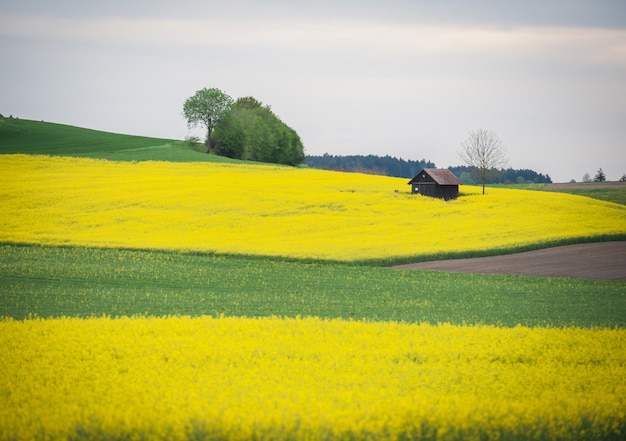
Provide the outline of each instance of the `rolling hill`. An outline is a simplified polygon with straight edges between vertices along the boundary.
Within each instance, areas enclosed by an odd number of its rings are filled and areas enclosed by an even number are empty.
[[[241,162],[214,155],[208,155],[202,151],[203,146],[182,141],[112,133],[67,125],[46,122],[2,117],[0,121],[0,154],[24,153],[29,154],[82,157],[123,161],[135,161],[156,160],[178,162]]]

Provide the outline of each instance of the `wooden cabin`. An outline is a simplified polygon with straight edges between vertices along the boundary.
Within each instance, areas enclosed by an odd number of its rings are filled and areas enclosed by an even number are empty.
[[[426,196],[448,200],[457,198],[459,194],[459,189],[460,181],[449,169],[439,169],[425,168],[418,173],[408,182],[412,187],[412,194],[421,194]]]

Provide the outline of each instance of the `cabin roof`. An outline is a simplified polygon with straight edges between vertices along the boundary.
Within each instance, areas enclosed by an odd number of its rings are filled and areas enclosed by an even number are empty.
[[[407,184],[411,184],[416,181],[420,174],[425,173],[429,175],[437,184],[442,185],[460,185],[461,181],[448,169],[443,169],[425,168],[415,175]]]

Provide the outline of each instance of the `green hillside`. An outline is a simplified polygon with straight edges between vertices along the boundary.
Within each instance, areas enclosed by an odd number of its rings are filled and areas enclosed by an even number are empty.
[[[0,154],[21,153],[96,158],[123,161],[131,161],[154,160],[184,162],[240,162],[214,155],[208,155],[201,151],[202,146],[194,146],[182,141],[112,133],[47,122],[2,117],[0,121]]]

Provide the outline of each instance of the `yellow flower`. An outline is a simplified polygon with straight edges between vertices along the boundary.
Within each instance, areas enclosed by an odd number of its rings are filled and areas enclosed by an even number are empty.
[[[0,397],[0,439],[65,439],[70,436],[119,438],[184,439],[210,435],[230,440],[351,438],[393,439],[437,435],[437,439],[536,438],[576,440],[584,430],[594,438],[617,437],[626,427],[626,385],[626,330],[614,329],[545,328],[432,325],[317,319],[173,317],[164,318],[0,320]]]

